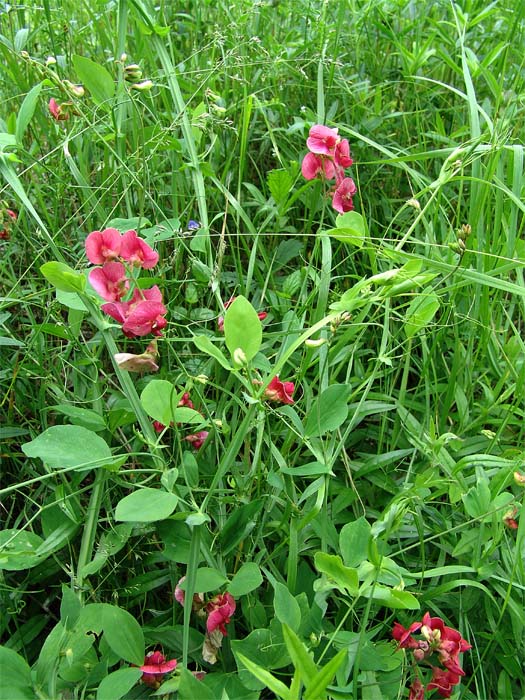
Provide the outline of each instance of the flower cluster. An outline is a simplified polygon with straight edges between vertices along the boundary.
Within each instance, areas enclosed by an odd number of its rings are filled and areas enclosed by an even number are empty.
[[[429,692],[436,690],[441,697],[447,698],[451,696],[455,686],[465,674],[460,665],[459,654],[468,650],[471,646],[461,635],[458,631],[445,625],[442,619],[437,617],[431,617],[427,611],[421,621],[414,622],[407,629],[396,621],[392,631],[393,638],[398,642],[398,648],[408,649],[412,650],[414,668],[418,669],[417,664],[424,664],[431,667],[432,675],[425,688],[418,675],[413,682],[410,689],[409,700],[425,700],[425,690]],[[418,640],[412,635],[418,632],[422,637]],[[437,666],[436,661],[440,662],[444,668]]]
[[[0,240],[8,240],[10,237],[10,226],[12,222],[17,220],[17,214],[12,210],[8,208],[4,208],[3,205],[0,209]]]
[[[160,651],[155,651],[147,654],[145,658],[144,663],[140,668],[143,673],[141,679],[143,683],[155,689],[159,688],[163,680],[164,675],[174,670],[178,663],[176,659],[168,661]]]
[[[133,229],[121,234],[117,229],[109,228],[102,231],[95,231],[89,234],[85,242],[86,253],[90,262],[99,266],[89,272],[89,282],[102,298],[109,302],[101,306],[102,310],[122,325],[123,334],[130,338],[151,334],[159,337],[166,324],[166,309],[162,302],[162,293],[156,285],[148,289],[141,289],[136,285],[129,299],[122,301],[129,294],[130,284],[133,279],[128,273],[130,268],[152,269],[157,263],[159,256]]]
[[[236,601],[229,592],[216,595],[206,602],[203,593],[195,593],[192,602],[192,610],[200,617],[206,617],[206,633],[202,651],[204,660],[212,665],[217,661],[217,651],[221,648],[223,636],[227,636],[226,624],[229,624],[236,609]],[[174,597],[183,607],[185,600],[185,593],[181,586],[186,577],[179,580],[174,592]]]
[[[353,210],[353,195],[358,191],[352,178],[345,176],[345,169],[351,166],[353,162],[348,141],[339,137],[337,128],[330,128],[323,125],[313,125],[309,132],[309,136],[306,143],[309,151],[303,159],[301,168],[303,176],[308,180],[319,178],[326,180],[331,180],[335,178],[335,186],[331,189],[332,205],[335,210],[341,213]]]

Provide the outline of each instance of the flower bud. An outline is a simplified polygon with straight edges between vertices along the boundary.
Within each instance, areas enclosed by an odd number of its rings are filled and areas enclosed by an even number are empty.
[[[236,348],[233,353],[233,359],[235,364],[240,365],[246,365],[247,361],[247,358],[244,352],[241,348]]]
[[[80,98],[85,95],[85,91],[83,85],[76,85],[67,80],[63,80],[64,84],[70,93],[71,93],[76,97]]]
[[[525,487],[525,475],[521,474],[519,471],[515,471],[513,475],[516,485],[523,487]]]
[[[46,67],[51,65],[55,65],[57,62],[55,57],[53,56],[48,56],[45,62]]]
[[[153,82],[150,80],[145,80],[145,81],[138,83],[132,84],[129,88],[138,90],[142,92],[149,91],[153,86]]]

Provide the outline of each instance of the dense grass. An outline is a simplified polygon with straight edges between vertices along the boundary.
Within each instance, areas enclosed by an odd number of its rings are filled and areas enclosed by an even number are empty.
[[[0,552],[3,646],[23,656],[36,674],[22,698],[96,697],[102,679],[137,657],[99,639],[91,649],[57,631],[59,620],[72,630],[81,606],[106,602],[129,612],[144,630],[147,651],[160,648],[182,666],[209,672],[201,687],[184,672],[164,688],[170,697],[278,698],[273,681],[249,673],[239,654],[271,673],[298,699],[309,682],[307,661],[292,657],[281,622],[292,628],[320,668],[346,648],[345,659],[314,698],[406,698],[405,676],[410,677],[409,653],[397,651],[391,632],[395,620],[407,625],[428,610],[462,633],[474,648],[463,656],[464,676],[454,698],[524,698],[525,521],[522,490],[512,475],[523,467],[525,389],[523,195],[523,54],[525,6],[509,2],[407,2],[212,2],[162,3],[159,10],[138,0],[82,3],[45,1],[41,7],[5,6],[0,12],[1,207],[18,212],[1,242],[1,404],[3,528],[41,536],[40,557],[23,552],[15,562]],[[114,351],[143,352],[147,344],[105,324],[94,296],[82,297],[87,308],[52,288],[39,269],[53,259],[85,272],[85,237],[112,224],[138,230],[160,254],[160,265],[145,275],[162,289],[169,323],[159,342],[159,374],[132,375],[111,364]],[[322,182],[304,180],[299,169],[311,125],[328,124],[351,142],[357,208],[367,223],[365,242],[360,248],[325,234],[337,224]],[[194,592],[198,566],[230,580],[249,563],[254,586],[241,595],[216,665],[202,662],[203,622],[173,600],[173,589],[183,574]],[[216,322],[233,294],[247,297],[257,311],[267,311],[260,350],[246,369],[231,372],[195,345],[193,337],[205,334],[230,358]],[[121,463],[113,469],[52,466],[25,454],[23,446],[55,425],[80,425],[103,437]],[[197,453],[182,439],[190,429],[175,427],[157,436],[139,396],[154,377],[188,392],[207,422],[208,440]],[[143,486],[178,496],[173,515],[154,521],[119,522],[116,504]],[[108,70],[112,87],[77,98],[64,81],[79,82],[77,55]],[[295,384],[293,407],[263,402],[251,379],[267,383],[276,373]],[[417,263],[404,287],[370,282],[354,305],[349,296],[366,278]],[[324,555],[340,556],[346,567],[360,569],[360,596],[323,568]],[[421,610],[380,600],[373,590],[410,591]],[[410,333],[416,303],[435,301],[438,311]],[[125,78],[128,65],[137,63],[151,90],[136,90]],[[50,118],[49,99],[72,103],[67,122]],[[329,410],[345,414],[333,429],[318,429]],[[121,697],[148,697],[151,689],[139,683]],[[186,231],[190,219],[201,222],[198,233]],[[39,84],[33,109],[25,96]],[[93,619],[76,636],[97,628]],[[224,591],[224,580],[206,595]]]

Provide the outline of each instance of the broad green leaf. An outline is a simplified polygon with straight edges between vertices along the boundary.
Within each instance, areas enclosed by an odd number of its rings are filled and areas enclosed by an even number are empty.
[[[315,677],[317,673],[317,668],[312,656],[307,650],[305,646],[292,629],[283,623],[283,637],[295,669],[299,671],[300,677],[304,685],[308,688],[309,684]]]
[[[345,565],[351,567],[357,567],[367,558],[369,541],[371,536],[371,527],[363,515],[360,518],[344,525],[340,533],[339,542],[342,557]]]
[[[275,169],[269,171],[267,175],[267,183],[271,194],[275,202],[281,211],[289,197],[293,187],[293,178],[287,170],[283,169]]]
[[[336,429],[342,425],[348,416],[348,402],[351,392],[351,386],[344,384],[334,384],[323,391],[319,397],[315,400],[309,412],[305,427],[305,434],[311,437],[318,437]]]
[[[28,569],[35,566],[46,558],[42,555],[37,555],[37,550],[43,544],[43,539],[30,531],[13,529],[0,530],[0,569],[16,571]]]
[[[26,661],[14,651],[4,646],[0,646],[0,698],[3,700],[33,700],[36,696],[33,686],[30,668]]]
[[[177,696],[178,700],[218,700],[218,696],[208,687],[201,681],[195,678],[195,677],[188,669],[183,669],[180,678]],[[160,693],[163,689],[162,687],[159,689]]]
[[[57,289],[56,292],[56,297],[59,302],[68,308],[79,311],[87,311],[87,308],[77,293],[67,292]]]
[[[79,617],[82,608],[81,603],[77,595],[69,586],[62,584],[62,598],[60,608],[60,619],[66,630],[71,630],[74,626]]]
[[[71,420],[73,424],[81,426],[91,431],[97,432],[105,430],[107,426],[102,416],[94,410],[66,404],[60,404],[49,408],[66,416]]]
[[[40,435],[30,442],[21,445],[23,451],[28,457],[41,459],[48,466],[52,468],[69,468],[86,469],[110,465],[113,460],[110,449],[106,442],[95,433],[83,427],[74,425],[61,425],[50,427]]]
[[[289,690],[284,684],[265,669],[250,660],[241,653],[237,653],[237,656],[243,665],[260,681],[280,698],[283,700],[292,700],[290,694]]]
[[[201,335],[193,338],[193,342],[200,351],[214,358],[224,368],[231,371],[233,368],[221,350],[206,336]]]
[[[213,568],[203,567],[197,570],[196,574],[195,591],[205,593],[217,590],[224,586],[228,579],[220,572]],[[185,590],[187,581],[184,581],[179,587]]]
[[[251,531],[256,526],[256,517],[263,505],[263,499],[258,499],[237,507],[229,517],[220,532],[219,537],[223,555],[225,555],[232,551]]]
[[[102,611],[102,625],[105,638],[112,651],[125,661],[139,666],[144,663],[145,651],[144,635],[141,627],[134,617],[128,612],[116,606],[105,604]]]
[[[86,279],[83,275],[76,272],[66,264],[56,261],[52,261],[42,265],[39,270],[45,278],[55,287],[61,291],[70,293],[83,292],[86,286]]]
[[[109,221],[106,226],[108,228],[114,228],[123,233],[127,232],[129,230],[138,230],[148,226],[151,227],[151,222],[147,218],[143,217],[119,218],[117,217]]]
[[[274,603],[275,615],[280,622],[285,624],[295,632],[299,629],[301,622],[301,611],[297,601],[284,584],[277,582],[274,585]]]
[[[175,409],[177,408],[178,403],[181,392],[170,382],[166,380],[158,380],[154,379],[148,383],[142,392],[140,398],[143,408],[149,416],[167,426],[173,421]]]
[[[185,406],[176,407],[173,412],[173,420],[175,423],[188,424],[203,424],[207,422],[205,418],[202,415],[202,414],[195,410]]]
[[[428,288],[417,295],[410,304],[406,312],[404,329],[408,338],[411,338],[429,324],[434,317],[440,306],[438,295],[430,288]]]
[[[138,681],[142,674],[139,668],[122,668],[111,673],[104,678],[100,684],[97,690],[96,700],[119,700],[125,696]]]
[[[367,598],[371,598],[375,601],[386,607],[393,609],[399,609],[418,610],[420,606],[419,602],[414,595],[405,590],[400,590],[389,588],[380,584],[376,584],[362,591],[362,595]]]
[[[354,211],[350,211],[343,214],[339,214],[336,219],[336,228],[328,230],[326,233],[335,239],[361,248],[364,243],[366,231],[365,230],[365,223],[362,215]]]
[[[34,114],[42,88],[42,83],[37,83],[26,95],[21,105],[16,122],[16,130],[15,134],[17,142],[21,144],[25,133],[30,122]]]
[[[75,54],[72,59],[73,65],[80,81],[89,91],[95,103],[100,105],[105,103],[113,97],[115,93],[115,82],[107,69],[90,59]]]
[[[262,339],[262,325],[254,308],[244,296],[238,296],[225,312],[224,321],[224,331],[226,344],[232,356],[234,365],[239,367],[253,359],[261,347]]]
[[[228,584],[227,589],[235,598],[246,594],[259,587],[263,581],[259,566],[254,562],[247,562],[241,566],[241,567],[234,576],[231,582]]]
[[[340,556],[327,554],[328,553],[318,552],[315,555],[315,565],[318,571],[325,574],[336,583],[336,585],[348,591],[350,595],[354,596],[358,595],[358,574],[356,569],[344,566]]]
[[[178,502],[178,497],[174,494],[159,489],[145,488],[137,490],[120,500],[116,507],[115,518],[118,521],[131,522],[153,522],[163,520],[167,518],[172,514],[176,507]]]

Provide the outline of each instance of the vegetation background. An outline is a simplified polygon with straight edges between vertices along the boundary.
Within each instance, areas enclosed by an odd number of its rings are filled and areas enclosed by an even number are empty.
[[[2,525],[0,560],[2,698],[142,698],[156,692],[132,675],[113,675],[158,648],[180,665],[160,693],[181,699],[301,697],[387,699],[406,696],[411,664],[390,638],[395,619],[407,625],[428,610],[459,630],[474,647],[462,658],[466,675],[453,698],[524,699],[525,526],[523,488],[513,475],[523,469],[525,388],[523,147],[525,4],[500,1],[312,0],[163,2],[155,7],[139,0],[44,1],[40,4],[3,4],[0,8],[0,152],[2,237],[0,255]],[[169,324],[159,342],[159,378],[190,394],[211,435],[196,453],[177,428],[155,435],[147,402],[135,400],[153,378],[120,372],[111,364],[112,351],[142,352],[146,345],[101,322],[95,303],[51,286],[39,269],[53,259],[85,273],[84,240],[89,232],[109,227],[140,230],[160,254],[160,265],[147,279],[162,288]],[[328,124],[351,142],[356,209],[365,223],[359,237],[344,231],[319,181],[304,182],[300,167],[311,125]],[[203,624],[172,600],[176,582],[188,572],[190,591],[235,592],[238,605],[216,665],[202,663]],[[248,369],[231,371],[217,321],[231,295],[244,295],[257,311],[267,311],[261,344]],[[33,442],[53,426],[83,428],[110,447],[111,463],[86,470],[92,444],[68,429],[63,447]],[[123,498],[148,488],[177,498],[170,512],[118,514]],[[276,370],[295,386],[293,407],[261,402],[248,377],[268,382]],[[112,609],[130,614],[98,630],[93,615]],[[47,105],[53,97],[70,118],[53,120]],[[200,686],[182,667],[208,671]],[[218,356],[194,336],[204,336],[224,353]],[[344,648],[344,661],[320,672]],[[130,641],[114,640],[119,625]],[[187,230],[190,219],[202,224],[198,232]]]

